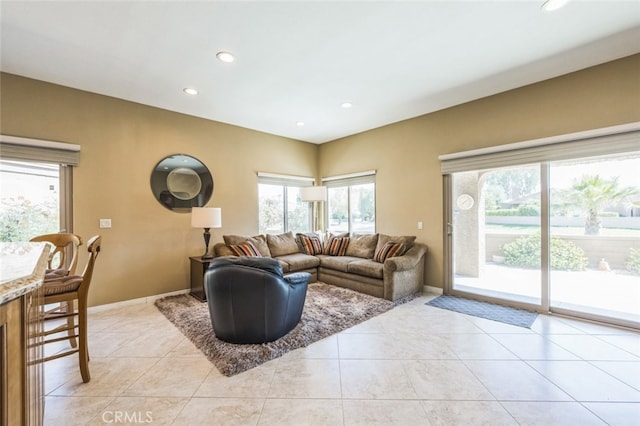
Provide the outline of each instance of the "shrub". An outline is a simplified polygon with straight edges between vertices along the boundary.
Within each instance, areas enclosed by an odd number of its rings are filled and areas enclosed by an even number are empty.
[[[35,203],[21,196],[4,198],[1,200],[0,215],[0,241],[7,242],[27,241],[34,236],[44,234],[58,232],[59,228],[58,210],[57,201],[52,199],[39,203]]]
[[[530,235],[521,237],[510,243],[504,245],[503,250],[505,258],[505,265],[529,268],[539,268],[541,264],[540,254],[541,252],[541,242],[540,233]],[[580,271],[585,269],[587,264],[587,259],[583,250],[571,242],[556,238],[551,238],[550,246],[551,264],[551,269],[560,270]]]
[[[538,207],[534,205],[522,205],[518,207],[517,211],[519,216],[538,216],[540,215],[540,211]]]
[[[627,261],[627,267],[629,271],[634,272],[640,274],[640,249],[631,248],[630,251],[630,255]]]
[[[485,216],[539,216],[540,212],[538,207],[533,205],[522,205],[517,208],[505,209],[485,210]]]
[[[485,210],[485,216],[519,216],[518,209],[498,209],[496,210]]]
[[[613,212],[606,211],[602,212],[598,212],[597,216],[600,217],[620,217],[620,216],[618,212]]]

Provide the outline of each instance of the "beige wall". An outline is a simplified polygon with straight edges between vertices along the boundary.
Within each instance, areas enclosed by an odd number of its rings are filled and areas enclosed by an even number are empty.
[[[204,248],[202,229],[191,229],[189,214],[175,213],[164,208],[153,197],[149,185],[151,170],[164,156],[177,153],[189,154],[201,160],[213,174],[215,189],[208,206],[223,208],[223,229],[213,229],[212,243],[221,240],[222,233],[255,234],[258,230],[256,171],[315,177],[317,173],[317,146],[229,125],[188,116],[129,102],[6,74],[1,74],[1,134],[73,143],[81,145],[80,165],[74,170],[74,231],[85,238],[98,233],[103,234],[103,250],[98,260],[89,298],[92,306],[184,289],[189,287],[189,256],[201,255]],[[98,229],[99,218],[112,218],[113,228]]]
[[[306,176],[329,176],[377,169],[377,232],[417,235],[418,240],[429,245],[426,284],[441,287],[443,282],[442,205],[442,184],[438,155],[477,148],[640,121],[640,54],[630,57],[318,146],[11,75],[1,74],[0,133],[4,134],[81,144],[80,166],[74,171],[75,182],[74,197],[75,232],[87,237],[100,232],[104,237],[104,250],[100,257],[90,295],[90,304],[97,305],[188,288],[189,272],[188,256],[201,255],[203,243],[201,230],[190,228],[190,216],[165,210],[152,196],[149,186],[150,173],[157,161],[169,154],[186,153],[202,160],[214,175],[215,191],[209,205],[223,208],[223,228],[213,232],[213,241],[219,241],[223,233],[253,234],[257,232],[257,171]],[[113,229],[98,229],[99,218],[112,218]],[[417,230],[417,220],[425,222],[424,230]]]
[[[640,54],[626,58],[412,119],[321,145],[319,163],[320,176],[329,176],[373,169],[377,169],[376,212],[378,232],[390,234],[412,234],[429,246],[425,284],[442,288],[444,280],[443,259],[443,199],[439,155],[479,148],[516,142],[640,121]],[[424,230],[417,230],[417,221],[424,221]]]

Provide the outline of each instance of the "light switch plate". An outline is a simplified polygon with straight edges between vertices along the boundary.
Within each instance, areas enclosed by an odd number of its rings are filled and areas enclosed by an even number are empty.
[[[99,222],[99,227],[102,228],[111,228],[111,219],[100,219]]]
[[[418,221],[417,225],[418,229],[418,230],[422,230],[423,228],[423,223],[422,221]]]

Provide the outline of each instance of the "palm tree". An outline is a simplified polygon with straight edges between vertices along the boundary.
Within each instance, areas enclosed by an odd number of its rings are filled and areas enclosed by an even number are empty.
[[[569,199],[574,206],[578,207],[587,213],[585,224],[585,235],[598,235],[601,227],[598,213],[608,206],[618,203],[628,197],[638,193],[637,188],[632,187],[618,188],[618,177],[614,177],[610,179],[603,179],[598,175],[585,175],[578,181],[575,180],[569,193]]]

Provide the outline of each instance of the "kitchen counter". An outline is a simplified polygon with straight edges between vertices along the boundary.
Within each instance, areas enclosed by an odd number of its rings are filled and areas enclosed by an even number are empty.
[[[44,276],[44,272],[47,266],[47,262],[50,251],[50,246],[45,243],[3,243],[0,243],[0,305],[7,303],[40,287]]]
[[[43,354],[43,281],[51,246],[45,243],[0,243],[0,338],[0,405],[0,426],[27,425],[39,426],[43,425],[44,403],[44,385]]]

